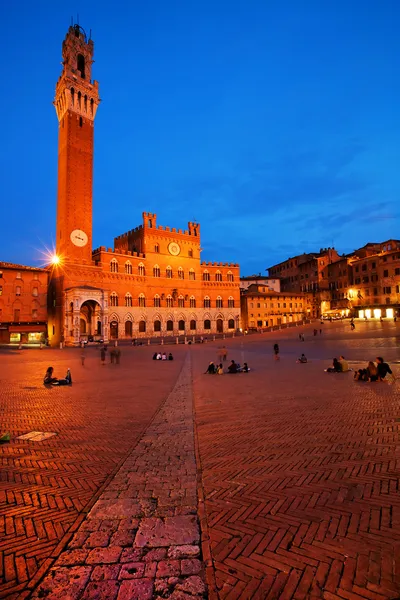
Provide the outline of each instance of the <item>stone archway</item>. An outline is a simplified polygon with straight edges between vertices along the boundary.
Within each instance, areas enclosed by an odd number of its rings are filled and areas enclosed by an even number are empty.
[[[218,333],[222,333],[223,331],[223,320],[222,318],[218,318],[216,321],[216,328]]]
[[[100,336],[106,343],[109,337],[108,304],[108,292],[101,289],[88,286],[72,287],[66,290],[64,294],[63,311],[63,325],[61,337],[61,341],[67,345],[79,345],[81,339],[89,339],[95,336]]]
[[[82,303],[80,310],[80,332],[85,334],[88,336],[102,335],[101,316],[101,306],[97,301],[93,300],[87,300]]]

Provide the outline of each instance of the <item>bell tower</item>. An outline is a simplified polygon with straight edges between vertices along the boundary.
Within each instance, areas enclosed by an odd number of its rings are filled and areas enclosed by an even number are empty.
[[[94,45],[92,40],[87,38],[85,31],[78,25],[70,26],[62,45],[63,70],[57,83],[54,103],[59,123],[58,156],[58,186],[56,236],[56,253],[66,265],[71,261],[90,262],[92,254],[92,191],[94,136],[94,121],[99,101],[98,82],[91,80]]]

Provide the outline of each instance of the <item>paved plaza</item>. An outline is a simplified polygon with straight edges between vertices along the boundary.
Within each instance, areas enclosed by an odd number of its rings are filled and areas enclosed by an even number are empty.
[[[86,348],[85,366],[81,366],[81,349],[0,351],[1,432],[11,431],[11,443],[0,446],[2,461],[0,496],[0,598],[143,599],[151,598],[292,599],[394,599],[400,597],[400,446],[400,384],[354,382],[352,374],[324,373],[335,355],[344,354],[354,368],[381,354],[400,375],[400,323],[356,323],[356,331],[351,333],[348,321],[314,325],[324,332],[314,337],[311,326],[196,345],[171,347],[175,361],[151,361],[154,348],[122,346],[121,365],[101,365],[98,347]],[[247,374],[216,376],[203,375],[210,360],[216,361],[221,342],[228,348],[228,360],[247,361],[252,370]],[[61,377],[71,367],[73,386],[47,389],[42,384],[44,372],[50,364]],[[40,441],[16,438],[33,431],[57,434]],[[272,347],[277,341],[281,348],[280,361],[274,361]],[[303,351],[310,361],[303,365],[294,361]],[[298,341],[299,332],[305,332],[305,342]]]

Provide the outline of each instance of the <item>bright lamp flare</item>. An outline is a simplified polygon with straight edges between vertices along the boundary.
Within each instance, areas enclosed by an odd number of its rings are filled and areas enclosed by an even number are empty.
[[[51,259],[51,263],[54,265],[59,265],[60,263],[60,257],[58,255],[54,254]]]

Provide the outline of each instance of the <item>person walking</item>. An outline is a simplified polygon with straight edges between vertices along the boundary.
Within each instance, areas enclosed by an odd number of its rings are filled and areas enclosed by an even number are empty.
[[[84,350],[84,346],[82,347],[81,360],[81,365],[84,366],[85,362],[85,358],[86,358]]]
[[[100,356],[102,365],[106,364],[105,363],[106,353],[104,347],[101,349]]]
[[[273,347],[274,354],[274,358],[276,361],[280,360],[279,351],[279,346],[276,342]]]

